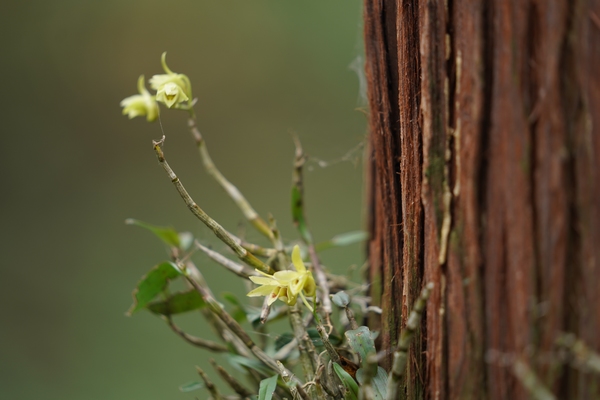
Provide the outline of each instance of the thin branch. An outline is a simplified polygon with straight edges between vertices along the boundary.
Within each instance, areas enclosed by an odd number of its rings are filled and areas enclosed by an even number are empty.
[[[276,361],[278,367],[280,375],[284,381],[288,386],[294,400],[309,400],[309,398],[302,388],[298,383],[297,378],[296,380],[290,371],[285,368],[283,364],[279,361]]]
[[[211,311],[205,307],[200,309],[200,312],[219,337],[226,343],[230,344],[235,349],[236,353],[247,357],[251,356],[248,350],[238,337],[234,335],[220,319]],[[185,265],[186,271],[192,279],[205,289],[210,296],[214,297],[203,276],[200,271],[191,260],[186,260]],[[181,264],[181,260],[175,259],[176,264]],[[188,282],[190,287],[193,288],[195,287]]]
[[[227,347],[215,342],[208,340],[203,339],[186,333],[173,322],[171,316],[165,316],[164,318],[167,323],[173,331],[189,343],[197,347],[203,348],[215,352],[226,352],[228,351]]]
[[[267,224],[258,214],[238,189],[222,175],[210,157],[206,144],[197,126],[195,117],[193,116],[188,119],[188,124],[197,146],[205,168],[208,174],[212,176],[217,181],[243,213],[246,219],[262,234],[270,239],[271,231]]]
[[[350,305],[346,305],[348,306],[344,307],[345,313],[349,321],[351,329],[354,330],[358,329],[359,326],[355,318],[354,313],[350,307]]]
[[[246,249],[255,255],[257,256],[269,258],[270,257],[276,253],[276,250],[272,248],[267,248],[251,243],[247,242],[243,240],[240,240],[239,244]]]
[[[305,329],[301,315],[301,306],[298,302],[296,305],[290,307],[289,312],[290,322],[294,336],[297,341],[300,354],[300,362],[305,380],[310,381],[314,380],[314,375],[317,361],[311,354],[315,355],[316,353],[313,343]]]
[[[534,400],[555,400],[556,398],[542,382],[532,369],[521,359],[517,358],[512,366],[513,373],[528,391]]]
[[[332,362],[336,363],[341,365],[342,363],[339,355],[329,340],[329,336],[324,327],[319,321],[316,321],[316,327],[325,348]]]
[[[211,229],[216,236],[233,250],[240,259],[249,265],[267,273],[273,273],[270,267],[261,261],[244,248],[219,224],[207,214],[195,203],[177,176],[166,161],[161,147],[164,143],[165,138],[164,135],[160,141],[153,141],[153,146],[159,162],[168,175],[174,185],[182,198],[192,213],[210,229]]]
[[[317,387],[321,387],[323,392],[323,396],[327,399],[332,399],[330,398],[336,399],[343,398],[342,393],[339,389],[337,385],[330,385],[328,378],[327,380],[327,375],[326,371],[327,369],[325,365],[321,363],[318,368],[316,373],[315,382]],[[325,377],[325,379],[322,378]]]
[[[243,398],[247,398],[251,397],[253,393],[251,392],[243,386],[221,366],[217,365],[214,359],[210,359],[209,361],[213,367],[219,374],[224,381],[237,393]]]
[[[397,390],[401,379],[405,372],[408,359],[408,350],[417,330],[427,301],[430,295],[434,285],[431,281],[423,288],[419,297],[416,301],[409,316],[405,327],[401,334],[393,359],[393,365],[388,379],[387,400],[393,400],[397,398]]]
[[[566,348],[571,352],[577,365],[584,367],[600,375],[600,354],[595,352],[581,340],[572,334],[563,333],[559,335],[556,340],[557,344]]]
[[[261,349],[257,346],[251,338],[231,315],[225,311],[208,290],[191,278],[183,265],[180,265],[185,277],[188,281],[198,292],[201,295],[207,306],[244,344],[261,362],[274,371],[279,373],[280,369],[277,365],[275,360],[270,357]]]
[[[197,241],[196,240],[195,246],[204,252],[211,259],[235,274],[241,277],[248,279],[249,276],[254,276],[259,274],[254,270],[242,264],[239,264],[231,260],[217,252],[210,249],[204,246]]]
[[[293,175],[292,200],[292,210],[293,220],[303,240],[306,244],[308,248],[311,261],[312,262],[319,288],[321,289],[321,298],[323,310],[328,314],[332,314],[332,307],[329,295],[329,288],[325,274],[316,251],[312,235],[308,227],[306,220],[304,206],[303,173],[303,167],[306,160],[301,144],[297,137],[294,137],[296,148]]]
[[[223,396],[220,393],[217,388],[208,377],[206,374],[200,367],[196,366],[197,371],[204,382],[207,389],[210,393],[213,399],[216,400],[223,400]]]

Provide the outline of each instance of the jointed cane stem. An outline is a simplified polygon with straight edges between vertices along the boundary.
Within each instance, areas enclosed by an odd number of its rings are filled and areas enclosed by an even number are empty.
[[[394,353],[392,369],[389,374],[386,400],[393,400],[397,398],[397,392],[400,381],[405,372],[408,360],[408,352],[410,344],[414,337],[421,319],[421,317],[434,285],[430,281],[422,290],[419,297],[414,304],[411,312],[409,316],[405,327],[402,331],[398,343],[397,347]]]
[[[208,309],[218,316],[221,321],[228,327],[261,362],[274,371],[279,373],[280,369],[275,360],[270,357],[262,350],[257,346],[251,338],[231,315],[227,313],[205,287],[198,284],[195,280],[191,278],[183,265],[180,265],[181,270],[188,281],[201,296],[207,305]],[[286,370],[290,375],[292,374]]]
[[[244,248],[219,224],[207,214],[195,203],[177,176],[166,161],[161,147],[164,142],[165,136],[159,141],[153,141],[153,146],[159,162],[170,178],[182,198],[192,213],[210,229],[213,231],[216,236],[233,250],[240,259],[249,265],[258,269],[266,273],[271,273],[273,272],[269,266],[257,258]]]
[[[246,218],[260,233],[269,238],[271,238],[272,233],[268,225],[258,214],[235,185],[228,181],[222,173],[218,169],[210,156],[205,142],[200,132],[197,127],[195,116],[192,115],[188,121],[188,125],[196,143],[201,157],[206,170],[221,186],[240,209]]]
[[[332,307],[329,295],[329,288],[325,274],[316,251],[312,235],[309,229],[306,221],[304,209],[303,182],[303,168],[306,158],[299,140],[294,137],[296,148],[293,175],[292,200],[292,210],[293,220],[303,240],[308,247],[310,257],[315,273],[318,284],[322,294],[321,299],[323,310],[328,314],[332,314]]]

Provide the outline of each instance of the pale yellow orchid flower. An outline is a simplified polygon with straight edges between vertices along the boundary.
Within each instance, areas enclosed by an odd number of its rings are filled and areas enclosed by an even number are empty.
[[[159,109],[156,100],[148,91],[145,87],[144,75],[141,75],[138,80],[138,90],[140,94],[131,96],[126,98],[121,101],[120,106],[123,107],[123,115],[127,114],[130,119],[139,116],[147,116],[147,121],[151,122],[157,119],[159,113]]]
[[[269,275],[261,271],[255,270],[264,276],[251,276],[250,278],[253,282],[262,286],[258,287],[247,294],[248,297],[265,296],[269,296],[268,303],[270,306],[275,300],[279,299],[289,305],[294,305],[298,296],[289,290],[289,286],[291,282],[295,277],[296,273],[292,271],[280,271],[276,272],[272,275]]]
[[[291,306],[296,304],[298,294],[300,296],[307,307],[312,311],[313,309],[308,303],[305,296],[313,297],[316,292],[316,285],[311,272],[307,270],[302,260],[299,246],[296,245],[292,252],[292,261],[296,271],[277,271],[272,276],[257,270],[262,276],[251,276],[250,280],[261,286],[246,294],[250,297],[263,296],[269,296],[267,303],[270,305],[278,299]]]
[[[170,108],[178,104],[188,101],[192,98],[192,93],[190,80],[186,75],[175,73],[169,69],[166,63],[166,52],[164,52],[161,57],[161,61],[165,74],[154,75],[149,82],[152,88],[157,91],[157,100],[162,102]]]
[[[169,107],[170,109],[173,105],[184,102],[189,100],[189,99],[181,88],[175,83],[169,82],[160,87],[156,95],[156,100],[163,103]]]

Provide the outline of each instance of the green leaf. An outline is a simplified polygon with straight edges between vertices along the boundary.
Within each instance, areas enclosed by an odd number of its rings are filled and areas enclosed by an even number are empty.
[[[278,351],[283,347],[291,342],[294,338],[294,337],[293,333],[289,332],[284,332],[276,338],[275,343],[275,350]]]
[[[246,321],[251,322],[254,326],[260,319],[261,311],[263,311],[259,308],[247,305],[241,302],[234,294],[229,292],[222,293],[223,298],[231,304],[235,306],[234,310],[230,313],[234,319],[238,322]]]
[[[201,381],[194,381],[187,383],[180,386],[179,389],[182,392],[189,392],[200,389],[204,387],[204,383]]]
[[[273,371],[267,367],[261,362],[257,360],[247,358],[242,356],[230,354],[226,356],[230,364],[240,372],[246,372],[245,368],[249,368],[258,372],[264,376],[269,376]]]
[[[341,247],[348,246],[353,244],[362,242],[367,240],[369,236],[367,231],[353,231],[345,233],[334,236],[332,239],[324,242],[318,243],[315,247],[318,252],[332,248],[337,247]]]
[[[258,396],[258,400],[271,400],[277,384],[278,375],[275,375],[269,378],[263,379],[260,383],[259,392]]]
[[[261,324],[260,317],[261,319],[262,309],[257,307],[251,306],[243,303],[232,293],[227,292],[222,294],[222,297],[231,304],[235,306],[234,310],[230,313],[234,319],[238,322],[246,321],[250,322],[255,329]],[[283,307],[282,307],[272,309],[266,322],[274,321],[282,318],[287,315],[287,310]]]
[[[359,389],[357,384],[355,380],[337,363],[333,363],[334,370],[344,385],[347,391],[344,398],[347,400],[358,400],[358,395]]]
[[[144,275],[133,292],[134,301],[127,313],[129,317],[135,312],[143,308],[159,294],[164,290],[170,280],[178,277],[181,273],[175,264],[168,262],[164,262],[154,267],[147,275]]]
[[[173,247],[181,248],[181,242],[179,234],[171,227],[165,227],[155,226],[145,222],[138,220],[129,218],[125,222],[125,224],[138,226],[148,230],[155,234],[159,238],[167,245]]]
[[[155,314],[166,315],[174,315],[202,308],[207,305],[206,304],[199,293],[195,290],[191,290],[186,292],[179,292],[172,295],[166,300],[154,302],[147,305],[148,310]]]
[[[369,328],[365,326],[361,326],[355,330],[350,330],[345,332],[345,335],[348,340],[348,343],[354,352],[358,354],[363,362],[364,363],[368,354],[372,353],[376,353],[376,350],[374,342],[374,334],[370,332]]]
[[[371,385],[372,385],[375,397],[374,396],[373,400],[385,400],[387,396],[387,391],[388,375],[385,370],[381,367],[377,367],[377,372],[376,376],[372,378]],[[360,368],[356,374],[357,381],[362,385],[364,384],[364,369]]]
[[[350,298],[349,297],[344,291],[341,291],[337,293],[332,297],[332,301],[339,307],[344,308],[348,306],[350,302]]]
[[[237,322],[241,322],[247,319],[247,314],[243,304],[239,300],[235,295],[229,292],[224,292],[226,293],[222,293],[222,297],[231,304],[235,306],[234,310],[230,313]]]

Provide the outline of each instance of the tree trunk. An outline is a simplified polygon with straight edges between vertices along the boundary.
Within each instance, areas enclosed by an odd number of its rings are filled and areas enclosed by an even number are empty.
[[[423,319],[420,334],[412,345],[403,393],[408,399],[527,399],[530,395],[520,379],[524,374],[514,369],[517,360],[531,367],[543,383],[558,398],[581,399],[600,398],[600,377],[561,358],[555,341],[561,332],[573,333],[593,350],[600,351],[600,0],[469,0],[365,0],[364,23],[370,118],[369,202],[371,239],[369,245],[371,297],[383,310],[382,317],[368,322],[381,331],[381,347],[392,349],[424,282],[436,284]],[[390,352],[384,362],[388,368],[392,359]]]

